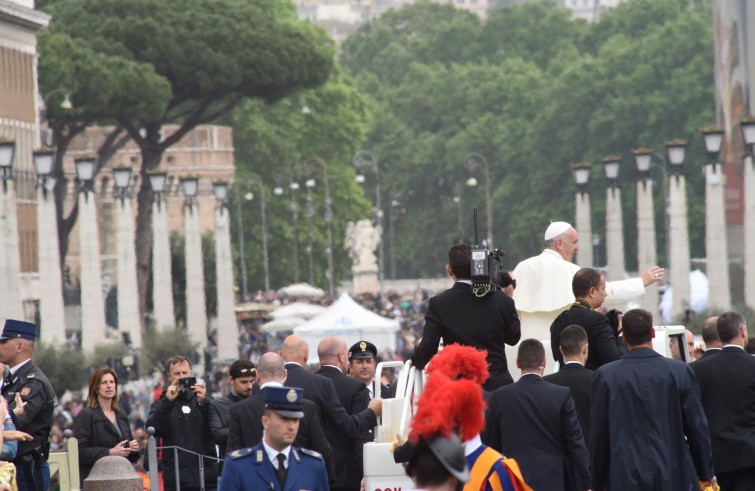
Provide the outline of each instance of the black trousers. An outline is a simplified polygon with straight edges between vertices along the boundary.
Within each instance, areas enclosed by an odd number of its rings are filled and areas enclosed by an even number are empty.
[[[755,466],[745,468],[723,473],[716,473],[716,475],[721,491],[755,491]]]

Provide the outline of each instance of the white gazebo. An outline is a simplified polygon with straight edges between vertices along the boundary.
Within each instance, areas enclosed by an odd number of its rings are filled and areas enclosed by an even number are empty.
[[[295,334],[305,339],[309,347],[309,363],[318,363],[317,345],[326,336],[336,336],[345,340],[349,347],[358,341],[365,340],[372,342],[379,352],[387,348],[394,352],[396,348],[396,333],[400,327],[398,321],[383,317],[359,305],[345,292],[326,311],[293,330]]]

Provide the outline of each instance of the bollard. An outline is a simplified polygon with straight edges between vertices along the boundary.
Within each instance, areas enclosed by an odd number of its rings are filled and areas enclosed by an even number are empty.
[[[151,426],[147,428],[148,437],[147,448],[147,455],[148,473],[150,481],[151,491],[158,491],[158,465],[156,444],[156,440],[154,436],[155,432],[155,428]]]
[[[134,469],[132,465],[125,457],[115,456],[108,456],[100,459],[96,462],[89,475],[84,481],[83,486],[84,491],[142,491],[143,481]]]

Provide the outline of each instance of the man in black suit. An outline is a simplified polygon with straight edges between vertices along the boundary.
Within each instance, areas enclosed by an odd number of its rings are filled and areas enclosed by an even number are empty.
[[[514,381],[508,370],[504,344],[515,346],[521,336],[520,323],[513,300],[508,295],[496,290],[492,291],[481,297],[476,297],[472,290],[471,279],[471,248],[465,244],[456,244],[448,251],[449,261],[446,267],[447,274],[456,282],[451,288],[431,298],[428,305],[422,337],[411,358],[413,365],[418,369],[423,369],[438,350],[441,337],[446,345],[456,343],[488,351],[487,360],[490,367],[490,376],[482,387],[489,392]]]
[[[377,425],[377,416],[381,415],[382,399],[377,398],[370,401],[368,407],[353,415],[348,414],[338,399],[333,383],[327,378],[309,371],[305,369],[309,351],[307,343],[299,336],[291,335],[284,340],[280,354],[284,361],[287,372],[286,385],[302,388],[304,392],[304,398],[315,402],[322,427],[326,432],[332,429],[340,432],[350,438],[358,438]]]
[[[590,268],[582,268],[574,274],[572,282],[572,290],[576,300],[570,309],[560,314],[551,325],[551,347],[554,360],[558,361],[561,368],[565,365],[559,349],[559,339],[561,332],[568,326],[575,324],[584,328],[588,337],[588,354],[585,366],[592,371],[604,364],[619,359],[626,351],[626,345],[616,336],[607,316],[595,310],[601,306],[606,296],[606,280],[597,270]]]
[[[587,332],[579,325],[570,325],[562,331],[559,341],[559,349],[564,361],[564,367],[555,373],[545,376],[544,380],[554,384],[569,388],[574,401],[577,414],[585,441],[589,441],[589,416],[591,381],[594,371],[585,368],[585,363],[588,356],[588,349]]]
[[[633,309],[623,316],[623,334],[630,351],[620,359],[602,366],[596,371],[592,381],[590,416],[591,420],[590,443],[592,489],[617,491],[649,489],[664,490],[679,490],[702,489],[709,485],[715,490],[715,480],[708,425],[700,400],[700,391],[692,369],[685,363],[667,358],[654,351],[652,340],[655,335],[652,313],[641,309]],[[706,486],[698,486],[698,481],[703,481]]]
[[[316,373],[330,379],[335,389],[340,402],[348,414],[352,415],[357,414],[367,408],[370,400],[367,388],[363,383],[344,374],[347,367],[347,346],[345,341],[335,337],[325,337],[318,345],[318,355],[321,367]],[[362,447],[365,442],[371,440],[371,432],[367,431],[357,438],[350,438],[339,428],[329,426],[326,430],[326,436],[333,450],[334,458],[339,464],[336,469],[335,482],[331,489],[333,491],[359,491],[363,473],[363,456]]]
[[[700,358],[691,363],[695,363],[700,360],[705,359],[721,352],[723,345],[719,337],[717,326],[718,316],[713,316],[707,318],[704,322],[701,333],[702,338],[706,348]]]
[[[743,316],[736,312],[727,312],[718,316],[717,329],[723,348],[719,354],[699,360],[691,365],[697,377],[700,386],[702,404],[709,423],[716,472],[722,491],[735,490],[755,490],[755,357],[745,352],[743,348],[748,340],[746,322]]]
[[[263,429],[261,418],[265,409],[264,395],[266,387],[282,387],[286,376],[283,359],[276,353],[264,353],[259,359],[256,370],[257,382],[260,387],[260,394],[253,395],[237,403],[230,406],[228,417],[229,424],[226,449],[229,454],[235,450],[254,446],[262,441]],[[316,451],[323,455],[329,476],[334,476],[334,461],[331,449],[319,420],[315,404],[311,401],[303,400],[303,406],[304,416],[300,421],[299,429],[294,442],[294,446]]]
[[[493,392],[486,417],[485,443],[518,462],[525,481],[534,490],[562,491],[566,489],[565,479],[566,465],[573,466],[579,491],[589,490],[590,473],[587,450],[569,389],[546,382],[542,377],[546,360],[545,349],[540,341],[528,338],[520,344],[516,362],[523,374],[516,383],[502,387]]]

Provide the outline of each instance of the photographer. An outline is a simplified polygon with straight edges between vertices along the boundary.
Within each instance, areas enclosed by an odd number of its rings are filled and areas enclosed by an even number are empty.
[[[177,356],[170,359],[167,363],[168,386],[159,399],[152,404],[146,425],[155,427],[155,436],[162,438],[162,446],[179,446],[178,463],[174,462],[174,453],[172,449],[162,451],[162,465],[165,490],[173,490],[177,488],[175,480],[175,466],[179,465],[180,489],[184,491],[193,491],[201,489],[198,457],[184,450],[204,455],[204,489],[208,491],[215,490],[217,486],[218,468],[214,442],[210,434],[208,423],[208,404],[205,386],[192,377],[192,368],[190,360],[183,356]]]
[[[520,339],[520,325],[513,299],[496,289],[480,297],[476,296],[472,290],[471,273],[471,250],[468,244],[456,244],[448,251],[449,261],[446,267],[447,274],[456,282],[452,287],[429,300],[422,337],[411,358],[413,366],[422,370],[437,352],[441,336],[446,346],[453,343],[486,350],[490,373],[489,377],[483,386],[484,390],[492,391],[499,387],[513,382],[507,366],[504,344],[515,345]]]
[[[595,311],[602,305],[606,295],[606,280],[597,270],[590,268],[582,268],[574,274],[572,281],[572,290],[576,299],[570,309],[560,314],[551,325],[551,348],[554,360],[558,361],[560,369],[564,366],[563,358],[558,348],[560,335],[565,328],[573,324],[583,327],[587,333],[588,343],[588,353],[585,367],[590,370],[595,370],[602,365],[621,358],[627,351],[627,347],[619,337],[621,330],[621,313],[615,310],[609,311],[608,315]]]

